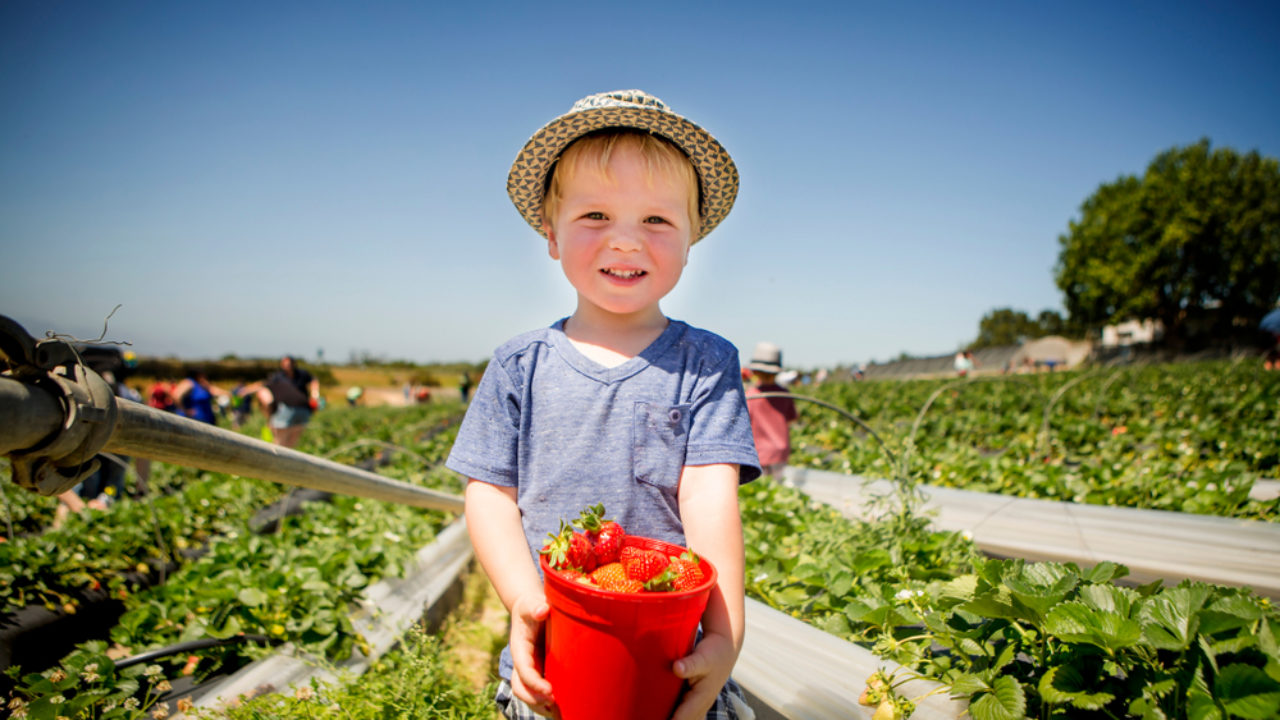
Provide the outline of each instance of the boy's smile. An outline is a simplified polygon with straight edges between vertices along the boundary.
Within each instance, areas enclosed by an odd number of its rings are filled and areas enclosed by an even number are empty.
[[[588,313],[599,319],[651,322],[661,317],[658,301],[673,289],[682,274],[691,240],[687,181],[651,167],[634,147],[620,145],[611,153],[606,172],[588,162],[580,163],[563,184],[562,201],[547,226],[549,255],[560,262],[566,276],[577,291],[579,299],[577,314]]]

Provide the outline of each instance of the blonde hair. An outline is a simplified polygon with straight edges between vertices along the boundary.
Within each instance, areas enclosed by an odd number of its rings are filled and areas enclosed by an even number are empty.
[[[607,178],[609,161],[613,152],[620,147],[637,150],[644,160],[650,179],[656,175],[675,180],[683,180],[688,190],[688,210],[691,238],[698,239],[700,220],[700,183],[695,169],[686,155],[673,144],[660,137],[641,131],[626,129],[609,129],[586,135],[570,144],[561,154],[551,169],[542,207],[543,220],[548,223],[554,215],[563,196],[563,186],[584,167],[592,167]]]

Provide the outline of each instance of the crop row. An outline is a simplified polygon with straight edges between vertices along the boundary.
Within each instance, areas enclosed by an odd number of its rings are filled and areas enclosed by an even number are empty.
[[[276,533],[258,534],[248,528],[252,516],[284,493],[276,484],[213,473],[178,471],[187,477],[173,493],[137,501],[125,497],[105,513],[73,518],[60,530],[24,535],[0,546],[0,589],[5,592],[7,614],[34,600],[65,613],[76,613],[81,600],[103,590],[123,604],[124,613],[109,631],[110,646],[84,645],[58,663],[61,669],[14,675],[15,695],[34,718],[48,711],[64,717],[134,717],[122,701],[146,692],[147,683],[108,671],[115,658],[194,639],[226,639],[228,644],[200,650],[193,660],[157,661],[152,683],[185,675],[195,682],[231,671],[268,650],[264,646],[234,640],[254,637],[269,644],[286,641],[314,655],[340,660],[363,642],[349,622],[350,604],[366,586],[382,577],[398,575],[417,549],[428,543],[447,520],[446,514],[341,496],[326,503],[308,503],[304,512],[284,519]],[[458,491],[457,478],[442,469],[428,470],[449,446],[448,424],[458,408],[437,407],[405,411],[391,424],[385,413],[358,411],[322,413],[308,432],[311,449],[319,454],[371,455],[367,460],[386,462],[378,471],[408,482]],[[81,675],[93,664],[94,683],[78,683],[70,696],[50,678]],[[141,575],[120,572],[130,567],[153,575],[163,566],[164,582],[149,588]],[[379,444],[338,445],[354,436],[377,440]],[[188,548],[194,552],[170,556],[167,548]]]
[[[887,451],[858,426],[816,405],[800,403],[801,417],[793,432],[793,464],[878,477],[907,477],[932,484],[981,491],[1086,503],[1159,509],[1274,521],[1280,517],[1280,499],[1258,500],[1248,496],[1256,480],[1280,476],[1280,374],[1263,371],[1255,362],[1209,362],[969,379],[827,383],[802,390],[861,417],[884,443]]]
[[[870,647],[878,656],[901,663],[910,675],[941,682],[952,696],[967,699],[974,720],[1021,718],[1275,718],[1280,711],[1280,610],[1247,590],[1187,582],[1166,589],[1160,582],[1134,588],[1123,584],[1126,568],[1106,561],[1094,567],[983,558],[962,533],[930,531],[926,520],[907,512],[888,512],[876,521],[858,522],[766,478],[741,492],[747,554],[747,586],[749,595],[839,637]]]

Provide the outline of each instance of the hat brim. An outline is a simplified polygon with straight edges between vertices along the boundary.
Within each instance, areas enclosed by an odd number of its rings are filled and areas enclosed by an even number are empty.
[[[698,175],[701,193],[699,234],[692,242],[702,239],[726,217],[736,198],[739,180],[738,171],[727,151],[713,136],[696,124],[672,112],[642,105],[621,105],[591,108],[571,112],[552,121],[535,133],[521,150],[513,164],[507,182],[508,194],[518,210],[532,228],[545,237],[542,209],[548,174],[561,153],[569,144],[588,133],[609,128],[630,128],[648,131],[673,143],[687,155]]]
[[[756,371],[776,374],[782,372],[782,367],[779,365],[760,362],[750,362],[747,367],[752,370]]]

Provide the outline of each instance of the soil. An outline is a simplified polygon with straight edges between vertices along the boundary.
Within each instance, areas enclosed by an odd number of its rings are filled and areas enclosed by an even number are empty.
[[[472,572],[468,574],[462,602],[447,622],[442,632],[445,644],[451,648],[451,661],[458,676],[466,678],[470,686],[478,691],[496,681],[500,654],[507,641],[510,618],[483,570],[476,562]]]

